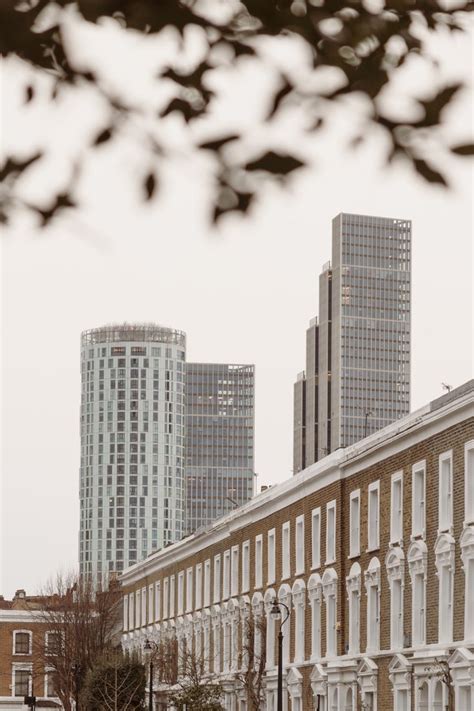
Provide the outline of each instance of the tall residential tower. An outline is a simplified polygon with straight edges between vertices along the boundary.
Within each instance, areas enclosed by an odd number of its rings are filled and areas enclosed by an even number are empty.
[[[83,332],[81,339],[81,416],[80,519],[79,560],[81,574],[100,578],[124,569],[147,556],[150,552],[181,539],[184,528],[184,383],[186,338],[183,332],[151,324],[124,324],[107,326]]]
[[[411,246],[411,222],[403,219],[375,217],[340,213],[332,222],[332,261],[325,265],[319,279],[319,319],[313,319],[307,332],[306,371],[298,376],[294,394],[294,473],[298,472],[334,450],[351,444],[409,413],[410,402]]]
[[[190,533],[198,528],[209,524],[217,518],[250,499],[254,491],[254,366],[205,363],[186,363],[186,532]]]

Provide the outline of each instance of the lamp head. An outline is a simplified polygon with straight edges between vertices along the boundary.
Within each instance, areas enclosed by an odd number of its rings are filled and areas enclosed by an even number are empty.
[[[273,604],[270,613],[271,617],[276,621],[281,620],[281,613],[279,605],[276,599],[276,597],[273,601]]]
[[[149,639],[147,638],[145,641],[145,642],[143,649],[144,653],[148,658],[150,656],[153,650],[152,644],[151,643]]]

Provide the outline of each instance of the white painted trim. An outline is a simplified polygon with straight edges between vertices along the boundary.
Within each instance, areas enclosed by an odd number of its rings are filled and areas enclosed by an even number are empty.
[[[470,503],[470,510],[468,511],[466,507],[466,503],[469,498],[468,491],[469,493],[468,480],[468,452],[474,449],[474,439],[465,443],[464,448],[464,492],[465,498],[464,525],[474,524],[474,484],[472,488],[472,500]],[[474,470],[471,475],[474,477]]]
[[[333,564],[336,560],[337,556],[336,551],[336,543],[337,521],[336,500],[334,499],[327,503],[326,508],[326,556],[325,565],[329,565]],[[329,535],[328,514],[330,510],[334,510],[334,537],[333,541],[334,549],[334,556],[332,557],[329,556]]]
[[[400,544],[403,539],[404,526],[403,525],[403,493],[404,489],[403,478],[403,470],[400,470],[391,475],[391,490],[390,513],[390,544],[395,545]],[[394,484],[399,481],[400,483],[400,519],[400,536],[394,536],[393,525],[393,519],[394,513],[393,509],[394,503],[394,498],[393,494],[394,490]]]

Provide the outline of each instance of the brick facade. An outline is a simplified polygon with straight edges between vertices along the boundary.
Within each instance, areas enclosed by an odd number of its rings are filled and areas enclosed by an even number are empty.
[[[284,660],[284,707],[296,711],[363,711],[419,711],[431,709],[465,711],[474,709],[474,610],[471,614],[469,600],[474,603],[474,502],[466,500],[466,490],[474,491],[474,388],[472,382],[353,446],[336,452],[278,486],[273,487],[206,530],[156,553],[121,576],[124,590],[124,649],[142,649],[146,638],[157,641],[174,636],[208,660],[206,668],[224,683],[226,708],[230,711],[251,711],[239,678],[245,657],[242,653],[243,625],[251,611],[266,621],[267,638],[275,639],[277,627],[268,614],[275,596],[290,606],[291,614],[283,629],[289,649]],[[265,676],[265,693],[259,708],[276,709],[276,653],[269,642]],[[327,562],[328,506],[335,502],[335,560]],[[320,565],[312,569],[314,553],[313,512],[320,508]],[[275,528],[275,581],[268,581],[268,532]],[[392,475],[401,473],[401,518],[394,514]],[[441,526],[439,482],[441,466],[446,487],[447,526]],[[283,579],[284,546],[283,525],[290,522],[289,577]],[[256,579],[256,539],[262,535],[262,586]],[[359,490],[360,527],[351,520],[351,493]],[[243,563],[245,542],[250,546],[249,585],[245,585]],[[214,598],[214,559],[221,556],[218,600]],[[297,522],[304,519],[304,550],[296,546]],[[204,568],[210,560],[209,604],[205,604]],[[359,554],[351,555],[350,538],[359,530]],[[391,541],[391,529],[400,519],[402,527],[398,542]],[[163,607],[174,575],[174,603]],[[444,670],[449,668],[452,693],[441,680]],[[369,550],[368,530],[377,540]],[[186,606],[188,581],[193,587]],[[201,590],[196,597],[196,580],[200,580]],[[335,648],[332,654],[330,641],[334,638]],[[232,569],[237,563],[238,549],[238,575]],[[227,551],[230,564],[223,564]],[[197,577],[199,564],[204,572]]]

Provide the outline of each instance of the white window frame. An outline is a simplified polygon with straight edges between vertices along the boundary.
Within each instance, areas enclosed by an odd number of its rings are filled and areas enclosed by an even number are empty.
[[[195,566],[195,610],[200,610],[202,607],[202,602],[203,592],[202,588],[203,584],[203,567],[201,562]]]
[[[360,554],[360,512],[361,508],[360,501],[360,488],[351,492],[350,497],[350,533],[349,558],[358,557]],[[357,504],[357,521],[354,520],[354,513],[355,501]]]
[[[179,617],[184,614],[184,576],[185,574],[183,570],[178,573],[177,590],[177,616]]]
[[[453,454],[452,449],[439,455],[438,480],[438,533],[445,532],[452,532],[453,526]],[[446,493],[443,480],[446,475],[446,471],[445,466],[447,462],[449,466],[448,472],[449,479]],[[445,494],[447,493],[448,499],[447,506],[445,506]]]
[[[141,593],[141,626],[146,626],[147,624],[147,588],[143,586]]]
[[[334,563],[336,560],[336,536],[337,524],[336,503],[335,499],[327,503],[326,508],[326,559],[325,563],[326,565]],[[329,524],[330,512],[333,512],[333,535],[332,539],[333,551],[330,550],[330,538],[329,531],[330,527]]]
[[[368,527],[368,545],[367,552],[378,550],[380,547],[380,481],[378,480],[371,483],[368,488],[368,519],[367,523]],[[376,499],[376,509],[374,514],[374,499]],[[375,519],[373,522],[373,517],[375,514]],[[375,521],[375,531],[373,524]]]
[[[248,540],[242,544],[242,593],[247,593],[250,588],[250,541]]]
[[[319,569],[321,564],[321,507],[313,508],[311,515],[311,526],[312,548],[312,570]]]
[[[230,590],[230,594],[233,598],[239,594],[239,547],[240,546],[236,545],[231,548],[231,571]]]
[[[426,532],[426,460],[422,460],[412,466],[412,539],[419,537],[425,538]],[[423,475],[423,484],[422,501],[418,503],[416,501],[416,483],[417,477],[421,472]]]
[[[153,583],[148,586],[148,623],[149,625],[153,624],[154,620],[154,587]]]
[[[295,575],[300,575],[304,574],[305,564],[305,520],[304,513],[295,518]]]
[[[25,671],[29,672],[28,689],[28,695],[32,695],[33,683],[33,665],[27,662],[23,663],[13,663],[12,668],[12,674],[11,693],[12,697],[17,698],[22,698],[22,695],[15,695],[15,681],[16,671]]]
[[[465,443],[464,448],[464,472],[465,500],[464,525],[466,526],[474,523],[474,439]]]
[[[123,630],[124,632],[128,631],[129,627],[129,599],[128,594],[127,594],[123,596],[122,601],[122,608],[123,620],[122,622],[123,626]]]
[[[49,650],[49,636],[52,635],[56,635],[60,640],[61,638],[61,632],[59,631],[47,631],[45,634],[45,653],[48,657],[53,656],[57,656],[59,652],[53,653]]]
[[[185,612],[190,614],[193,610],[193,567],[189,567],[186,571],[186,582],[185,605]]]
[[[462,565],[465,579],[464,582],[464,639],[470,641],[474,640],[474,525],[470,525],[465,527],[461,535],[460,541]]]
[[[290,559],[291,553],[291,545],[290,540],[291,536],[290,531],[290,522],[288,521],[282,524],[282,531],[281,560],[281,568],[282,572],[281,579],[285,580],[290,578],[291,568],[291,563]]]
[[[16,629],[13,633],[13,639],[12,656],[28,656],[32,654],[32,631],[27,629]],[[16,645],[16,634],[28,634],[28,652],[24,653],[15,651]]]
[[[131,630],[135,629],[135,593],[130,593],[128,597],[129,600],[128,607],[129,618],[128,629]]]
[[[213,595],[213,600],[214,604],[220,603],[221,593],[221,555],[217,553],[214,557]]]
[[[169,579],[169,617],[174,619],[175,613],[175,575],[171,575]]]
[[[366,649],[367,653],[377,652],[380,650],[381,610],[381,589],[380,562],[375,557],[370,562],[369,567],[365,573],[365,582],[367,601],[367,620],[366,624],[367,636],[367,644]]]
[[[163,590],[163,619],[169,619],[169,579],[168,577],[164,579]]]
[[[393,473],[391,480],[391,504],[390,513],[391,511],[390,520],[390,544],[395,545],[401,543],[403,539],[403,470]],[[399,511],[395,510],[394,492],[395,488],[399,483],[400,499],[400,507]],[[397,531],[397,526],[399,530]]]
[[[155,620],[156,622],[160,621],[161,617],[161,581],[155,581],[155,594],[154,606],[155,612]]]
[[[204,563],[204,587],[203,602],[204,608],[210,607],[211,601],[211,559],[207,559]]]
[[[138,629],[141,625],[141,590],[136,590],[135,593],[135,628],[137,628]]]
[[[231,563],[231,553],[229,548],[223,553],[223,586],[222,599],[225,600],[230,597],[230,585]]]
[[[258,589],[262,588],[263,584],[263,536],[264,535],[260,534],[255,537],[255,588]]]
[[[267,536],[267,584],[270,585],[274,584],[276,580],[276,532],[274,527],[268,531]]]

